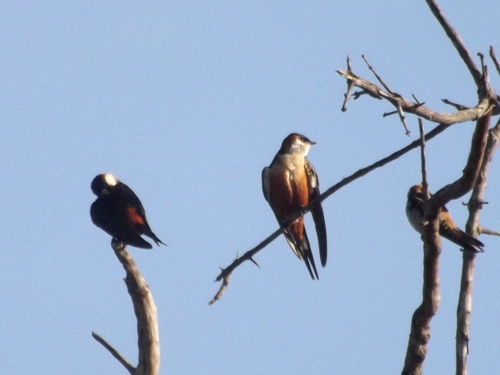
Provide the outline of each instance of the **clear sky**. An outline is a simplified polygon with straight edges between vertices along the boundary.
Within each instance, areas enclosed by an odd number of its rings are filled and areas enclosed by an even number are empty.
[[[261,170],[272,160],[286,134],[300,132],[317,142],[309,154],[324,190],[346,176],[408,144],[418,136],[416,117],[408,117],[412,137],[407,137],[397,116],[382,118],[382,114],[393,109],[388,103],[365,97],[350,102],[346,114],[340,111],[346,84],[334,69],[345,69],[345,56],[350,55],[355,73],[374,81],[360,55],[364,54],[394,91],[417,98],[440,112],[453,110],[439,101],[443,97],[472,107],[476,102],[476,89],[469,73],[423,1],[215,1],[133,1],[4,1],[0,7],[0,181],[2,214],[0,264],[0,374],[124,374],[122,366],[90,336],[94,329],[134,364],[137,360],[135,316],[123,281],[124,273],[110,247],[110,237],[91,223],[88,210],[94,199],[89,184],[98,173],[110,172],[130,186],[142,200],[154,232],[170,246],[151,250],[129,249],[150,286],[158,308],[163,374],[397,374],[402,369],[412,313],[421,301],[422,248],[419,236],[408,224],[404,211],[407,189],[420,181],[419,153],[415,151],[342,189],[324,203],[330,245],[328,267],[319,269],[320,281],[313,281],[281,237],[256,256],[260,269],[247,262],[236,271],[223,298],[213,306],[206,305],[220,285],[212,283],[222,267],[272,233],[278,225],[261,192]],[[500,295],[498,238],[482,236],[487,250],[477,258],[469,362],[470,374],[497,374],[500,351]],[[455,315],[462,255],[457,247],[445,241],[441,261],[441,308],[432,322],[432,334],[425,374],[454,373]],[[440,3],[472,53],[487,52],[491,44],[500,49],[497,0],[460,1],[445,0]],[[434,191],[460,176],[467,155],[473,123],[458,124],[428,144],[429,180]],[[493,160],[481,225],[500,230],[499,207],[500,172],[497,160]],[[460,227],[466,222],[465,198],[448,206]],[[316,237],[308,216],[309,237],[318,260]],[[500,83],[491,63],[487,60],[496,89]]]

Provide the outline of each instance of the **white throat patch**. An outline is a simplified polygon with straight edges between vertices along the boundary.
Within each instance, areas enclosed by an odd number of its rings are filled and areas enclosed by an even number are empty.
[[[117,185],[118,181],[112,174],[107,173],[107,174],[104,175],[104,179],[107,185],[109,186],[113,186]]]

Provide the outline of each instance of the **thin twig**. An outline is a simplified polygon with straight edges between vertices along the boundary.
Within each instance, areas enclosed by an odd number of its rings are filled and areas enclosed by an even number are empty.
[[[395,111],[385,112],[383,113],[383,117],[388,117],[399,113],[398,110],[393,110]]]
[[[424,131],[423,120],[420,118],[418,118],[419,129],[421,144],[420,143],[421,157],[421,165],[422,181],[423,193],[427,200],[428,198],[429,200],[429,194],[427,176],[426,167],[425,144],[425,135]]]
[[[225,274],[223,278],[222,279],[222,283],[220,288],[216,295],[213,298],[209,303],[209,305],[212,305],[213,304],[221,298],[227,288],[228,287],[231,276],[231,275],[230,271],[228,274],[224,269],[223,271]]]
[[[405,116],[403,111],[401,107],[402,106],[399,106],[397,107],[399,116],[401,121],[403,125],[405,130],[405,134],[408,136],[410,136],[410,132],[407,125]]]
[[[465,106],[457,103],[455,103],[447,99],[441,99],[443,103],[453,106],[455,108],[460,111],[469,109],[470,107]]]
[[[129,373],[129,374],[134,375],[136,370],[135,367],[130,364],[120,353],[98,334],[94,332],[92,332],[92,337],[98,342],[102,345],[126,368]]]
[[[480,227],[479,229],[479,233],[487,235],[500,236],[500,232],[498,231],[496,231],[485,228]]]
[[[372,66],[371,66],[363,54],[362,56],[363,60],[364,60],[368,67],[370,71],[374,74],[377,79],[387,92],[394,94],[394,93],[389,87],[375,71]]]
[[[490,46],[490,48],[489,53],[492,60],[493,61],[498,74],[500,75],[500,63],[496,56],[495,51],[493,47],[494,46]]]
[[[343,112],[347,111],[347,103],[351,96],[351,93],[355,86],[351,81],[347,81],[347,90],[345,94],[344,95],[344,100],[341,109],[342,113]],[[346,59],[347,67],[347,71],[352,73],[350,59],[348,55]],[[360,96],[358,95],[354,98],[356,99]]]

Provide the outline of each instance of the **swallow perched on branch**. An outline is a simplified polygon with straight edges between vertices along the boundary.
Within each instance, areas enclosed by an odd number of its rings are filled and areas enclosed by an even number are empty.
[[[282,229],[286,240],[297,257],[304,261],[312,279],[318,279],[318,274],[304,224],[304,216],[300,217],[285,228],[282,224],[285,220],[298,212],[320,195],[318,177],[313,167],[306,157],[311,146],[316,144],[303,135],[292,133],[285,138],[278,152],[269,167],[265,167],[262,172],[262,186],[264,196],[274,213]],[[321,265],[325,267],[327,260],[327,234],[323,210],[321,204],[317,204],[311,211],[317,232]]]
[[[112,175],[108,173],[96,176],[91,183],[91,190],[97,197],[90,210],[91,219],[94,224],[112,236],[116,241],[139,248],[147,249],[151,249],[152,245],[140,236],[145,235],[153,239],[157,245],[161,244],[165,245],[152,231],[147,221],[145,211],[141,202],[134,192],[125,184],[121,182]]]
[[[476,253],[485,251],[481,248],[485,245],[477,239],[464,232],[455,225],[447,208],[443,206],[439,215],[439,234],[443,237],[456,244],[462,248]],[[406,213],[409,221],[412,226],[418,233],[422,234],[427,223],[424,219],[424,205],[427,200],[423,193],[422,185],[415,185],[409,189],[406,207]]]

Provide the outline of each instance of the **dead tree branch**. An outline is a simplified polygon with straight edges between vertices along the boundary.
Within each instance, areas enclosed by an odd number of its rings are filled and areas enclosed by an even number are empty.
[[[460,56],[469,70],[474,80],[475,84],[479,87],[481,84],[481,72],[477,67],[473,59],[459,35],[451,25],[445,17],[436,1],[432,0],[426,0],[427,3],[431,11],[435,17],[441,25],[449,39],[450,39]]]
[[[421,238],[424,243],[424,270],[422,298],[422,303],[414,312],[411,323],[411,329],[405,361],[402,374],[410,374],[414,375],[421,374],[428,347],[428,342],[430,338],[430,322],[438,310],[440,297],[439,286],[439,257],[441,250],[441,243],[439,234],[439,214],[443,206],[451,200],[460,198],[472,189],[477,178],[484,159],[484,154],[491,112],[489,109],[486,116],[478,120],[471,144],[469,156],[461,177],[457,180],[439,190],[425,205],[425,219],[429,222]]]
[[[439,256],[441,252],[441,239],[439,235],[439,221],[438,216],[440,211],[438,208],[437,212],[427,211],[429,217],[433,216],[434,218],[428,222],[421,237],[423,244],[424,255],[423,266],[423,274],[422,303],[415,311],[412,317],[411,324],[411,328],[406,355],[404,366],[402,373],[404,375],[420,375],[422,372],[422,366],[426,356],[428,348],[428,343],[430,339],[430,322],[432,318],[436,313],[439,307],[440,299],[440,294],[439,287],[440,283],[439,276]]]
[[[419,131],[421,142],[420,146],[421,154],[421,168],[422,180],[422,184],[424,195],[428,200],[429,197],[428,191],[427,172],[426,167],[425,144],[425,136],[423,124],[423,120],[420,118],[418,118],[419,127]]]
[[[469,107],[456,103],[453,102],[447,99],[442,99],[442,102],[446,104],[450,105],[454,107],[458,110],[464,110],[469,109]]]
[[[363,59],[367,65],[369,69],[375,76],[379,82],[384,88],[388,93],[394,94],[394,93],[384,81],[376,72],[369,62],[367,60],[363,54],[362,57]]]
[[[126,368],[129,373],[129,374],[134,375],[135,373],[135,367],[128,362],[120,353],[98,334],[94,332],[92,332],[92,337],[107,349],[122,365]]]
[[[474,277],[475,260],[476,254],[464,250],[461,278],[459,298],[457,309],[456,351],[456,374],[467,375],[467,359],[469,350],[468,345],[470,337],[470,320],[472,305],[472,296]],[[486,187],[487,177],[490,163],[500,140],[500,120],[496,126],[488,131],[488,136],[482,165],[468,204],[469,216],[466,226],[466,232],[476,237],[481,233],[479,219],[480,211],[483,205],[483,198]],[[491,115],[485,117],[480,121],[485,121],[489,124]]]
[[[458,111],[454,113],[440,113],[428,108],[423,105],[409,100],[398,94],[394,94],[384,91],[376,85],[356,75],[351,71],[345,72],[341,70],[335,70],[344,78],[353,85],[360,88],[371,96],[378,99],[384,99],[390,102],[396,109],[400,108],[405,112],[414,114],[432,122],[450,125],[475,120],[483,116],[489,105],[489,99],[486,95],[482,95],[477,105],[474,107]]]
[[[138,345],[139,355],[137,367],[134,367],[128,362],[109,344],[96,333],[92,333],[93,337],[107,349],[127,370],[131,375],[159,375],[160,358],[159,337],[157,315],[156,307],[147,283],[140,273],[133,259],[127,251],[122,243],[112,240],[112,246],[115,254],[122,265],[126,272],[125,282],[127,287],[128,292],[132,300],[137,321]]]
[[[493,230],[485,228],[480,227],[479,230],[480,233],[483,234],[496,236],[500,236],[500,232],[498,231]]]
[[[493,61],[498,74],[500,75],[500,64],[496,56],[496,54],[494,49],[491,45],[490,47],[490,51],[489,53],[492,60]]]

